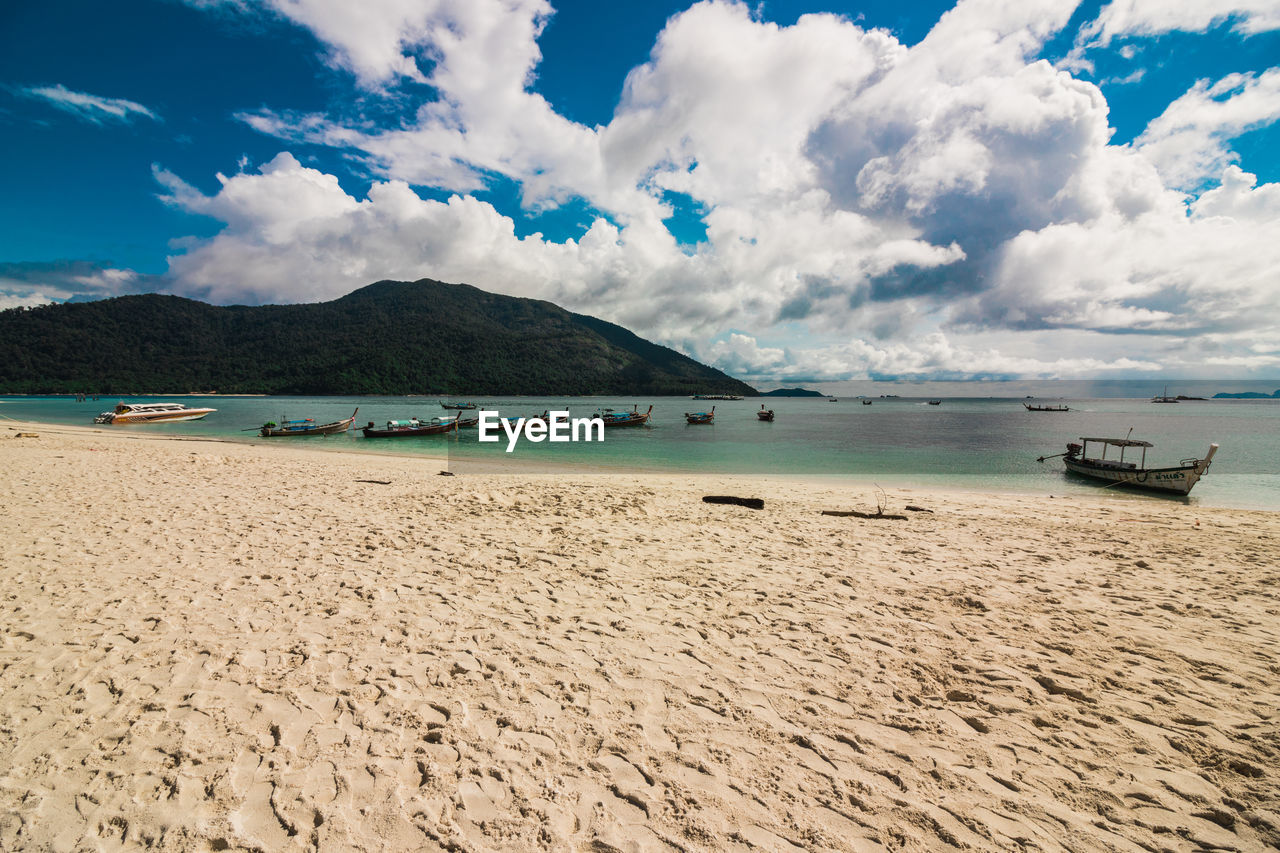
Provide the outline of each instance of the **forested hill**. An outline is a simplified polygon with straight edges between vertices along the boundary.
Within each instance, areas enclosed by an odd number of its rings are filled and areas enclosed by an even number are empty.
[[[497,295],[466,285],[423,280],[412,282],[380,281],[331,302],[280,306],[215,306],[175,296],[135,295],[92,302],[49,305],[0,311],[0,393],[131,393],[199,391],[238,393],[341,395],[359,394],[556,395],[678,395],[700,393],[756,394],[752,387],[669,349],[646,341],[619,326],[567,311],[548,302]]]

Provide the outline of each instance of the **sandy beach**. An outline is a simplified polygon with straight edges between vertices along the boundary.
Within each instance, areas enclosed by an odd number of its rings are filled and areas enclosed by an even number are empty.
[[[1280,513],[1195,507],[1154,499],[888,491],[885,510],[905,520],[825,516],[821,510],[875,510],[872,490],[734,477],[508,474],[441,476],[438,462],[311,450],[304,443],[266,446],[10,422],[0,427],[0,850],[939,850],[1258,850],[1280,848]],[[764,498],[764,510],[701,502],[710,493]]]

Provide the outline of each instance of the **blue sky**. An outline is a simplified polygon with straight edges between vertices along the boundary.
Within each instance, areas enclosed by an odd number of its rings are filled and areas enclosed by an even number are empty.
[[[355,6],[342,0],[164,0],[160,2],[5,3],[0,19],[0,308],[157,290],[224,304],[326,301],[381,278],[457,280],[607,318],[752,381],[998,377],[1280,377],[1280,0],[1189,0],[890,2],[556,2],[552,0],[383,0]]]

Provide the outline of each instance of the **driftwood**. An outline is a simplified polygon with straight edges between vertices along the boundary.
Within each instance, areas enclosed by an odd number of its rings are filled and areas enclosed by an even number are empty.
[[[737,505],[759,510],[764,508],[764,504],[763,499],[757,498],[745,498],[730,496],[703,496],[702,501],[708,503]]]
[[[911,505],[904,506],[904,510],[908,511],[917,512],[922,512],[933,513],[933,510],[917,506]]]
[[[454,476],[453,472],[443,470],[438,472],[438,476]]]
[[[908,516],[897,514],[886,514],[881,512],[871,513],[856,511],[822,510],[821,515],[844,517],[855,517],[868,519],[887,520],[906,520]]]
[[[356,480],[353,482],[362,483],[368,483],[385,485],[389,485],[393,481],[377,480]]]

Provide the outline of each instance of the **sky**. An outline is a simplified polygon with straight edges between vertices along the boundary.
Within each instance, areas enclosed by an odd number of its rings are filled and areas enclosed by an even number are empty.
[[[578,0],[218,0],[18,0],[0,5],[0,309],[157,291],[223,304],[326,302],[380,279],[458,281],[604,318],[758,385],[868,379],[1280,378],[1280,0],[963,0],[953,2]]]

